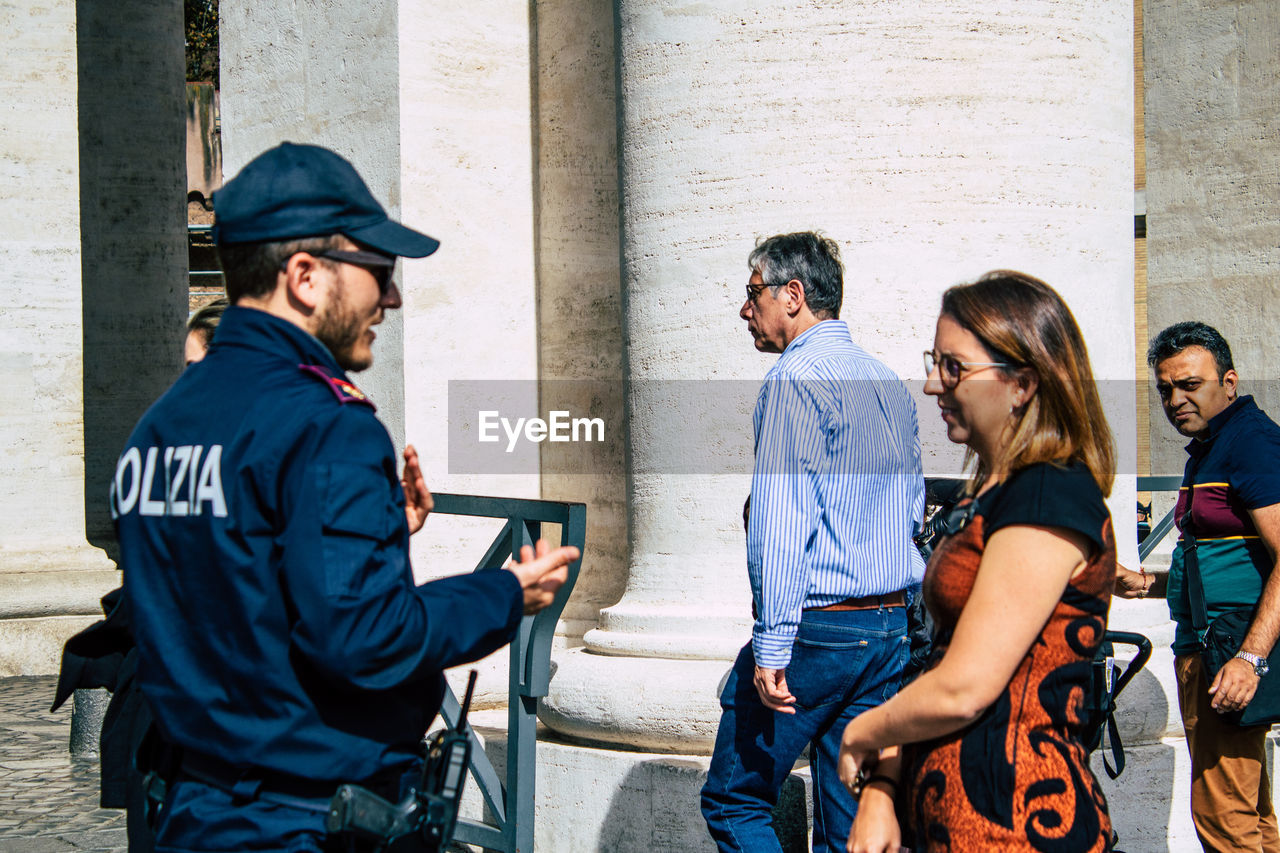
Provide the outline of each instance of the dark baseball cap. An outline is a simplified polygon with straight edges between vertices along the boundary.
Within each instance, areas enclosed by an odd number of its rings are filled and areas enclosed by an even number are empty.
[[[242,243],[274,242],[337,234],[342,234],[364,246],[387,255],[417,258],[432,254],[439,246],[439,241],[390,219],[353,166],[336,152],[319,146],[285,142],[257,156],[213,195],[215,220],[211,235],[218,245]]]

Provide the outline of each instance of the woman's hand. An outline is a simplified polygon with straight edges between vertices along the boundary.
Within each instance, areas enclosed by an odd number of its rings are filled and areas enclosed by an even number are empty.
[[[894,807],[893,795],[889,786],[877,782],[869,785],[864,789],[846,847],[848,853],[899,853],[901,846],[901,832]]]
[[[867,747],[859,743],[859,722],[857,717],[846,726],[838,759],[838,774],[843,784],[856,795],[863,778],[874,770],[879,761],[879,750]]]

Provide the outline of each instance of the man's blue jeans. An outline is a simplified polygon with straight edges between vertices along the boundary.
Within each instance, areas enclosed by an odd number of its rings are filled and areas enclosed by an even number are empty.
[[[781,851],[772,826],[772,811],[782,786],[806,745],[811,744],[810,765],[814,791],[813,851],[843,851],[858,804],[838,779],[837,762],[843,729],[853,717],[888,700],[898,689],[900,673],[908,655],[904,607],[851,611],[804,611],[786,674],[787,686],[796,699],[794,716],[775,712],[763,706],[753,683],[755,662],[750,643],[740,652],[721,696],[722,715],[707,781],[702,791],[702,810],[712,836],[721,851]]]

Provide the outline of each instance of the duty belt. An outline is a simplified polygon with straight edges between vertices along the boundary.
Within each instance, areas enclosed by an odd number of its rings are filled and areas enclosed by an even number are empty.
[[[228,791],[237,801],[246,802],[259,799],[314,811],[327,812],[330,799],[339,786],[350,780],[318,780],[254,766],[238,766],[211,755],[185,750],[181,761],[181,774],[200,782]],[[400,796],[400,781],[407,767],[380,772],[372,777],[358,782],[359,785],[388,799],[395,800]]]

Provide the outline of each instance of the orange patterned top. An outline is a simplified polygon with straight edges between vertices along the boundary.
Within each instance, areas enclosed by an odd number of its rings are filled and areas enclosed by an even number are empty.
[[[996,529],[1013,524],[1036,524],[1076,529],[1095,544],[1085,568],[1070,581],[1054,611],[999,698],[975,722],[952,734],[906,747],[904,759],[905,822],[917,851],[1011,850],[1077,853],[1111,850],[1112,829],[1105,798],[1089,767],[1082,741],[1084,704],[1092,660],[1102,640],[1116,571],[1115,545],[1108,512],[1100,491],[1083,464],[1062,468],[1042,463],[1022,470],[978,498],[971,523],[942,542],[932,556],[924,582],[925,601],[938,626],[931,666],[940,660],[971,592],[987,539]]]

